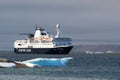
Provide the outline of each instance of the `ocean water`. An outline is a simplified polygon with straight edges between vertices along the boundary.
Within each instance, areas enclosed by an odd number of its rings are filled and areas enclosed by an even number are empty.
[[[66,57],[70,57],[74,58],[72,59],[68,62],[66,66],[62,66],[60,67],[56,66],[48,67],[50,66],[35,68],[0,68],[0,80],[120,80],[120,54],[115,53],[111,54],[91,54],[79,53],[81,52],[75,53],[73,52],[67,55],[57,55],[39,54],[16,54],[10,51],[6,52],[0,52],[0,57],[2,58],[6,58],[12,60],[19,61],[23,61],[36,58],[61,58]]]

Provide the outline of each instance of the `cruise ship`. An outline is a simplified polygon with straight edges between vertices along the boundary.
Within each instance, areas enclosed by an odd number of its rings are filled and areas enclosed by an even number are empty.
[[[33,34],[24,34],[22,35],[27,35],[27,38],[22,40],[16,40],[14,43],[14,52],[20,54],[20,53],[23,54],[21,53],[29,54],[33,53],[31,54],[69,54],[69,53],[73,47],[72,42],[71,44],[72,39],[68,37],[62,37],[60,34],[60,26],[58,23],[56,26],[56,32],[57,32],[55,36],[53,36],[47,33],[44,28],[38,27],[36,25],[35,33]]]

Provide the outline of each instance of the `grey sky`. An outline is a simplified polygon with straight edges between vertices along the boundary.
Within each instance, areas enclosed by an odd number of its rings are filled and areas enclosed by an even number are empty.
[[[30,32],[34,33],[34,24],[36,24],[47,29],[50,33],[55,34],[55,26],[57,23],[61,24],[61,29],[63,33],[64,34],[71,35],[74,40],[78,39],[79,40],[97,40],[120,41],[120,35],[119,37],[120,31],[120,4],[119,6],[120,1],[118,0],[0,0],[0,37],[3,37],[0,40],[1,46],[0,44],[1,49],[8,48],[6,49],[13,48],[13,44],[14,40],[24,38],[24,36],[21,37],[17,34],[21,33]],[[3,45],[5,45],[8,44],[8,46],[4,46],[3,48]]]

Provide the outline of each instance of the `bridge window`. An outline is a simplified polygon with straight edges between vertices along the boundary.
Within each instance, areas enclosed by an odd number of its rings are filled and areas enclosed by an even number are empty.
[[[41,35],[48,35],[45,33],[41,33]]]

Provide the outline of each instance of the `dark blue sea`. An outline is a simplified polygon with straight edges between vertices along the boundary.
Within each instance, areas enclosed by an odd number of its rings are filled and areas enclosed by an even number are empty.
[[[61,58],[66,57],[70,57],[74,58],[72,59],[68,62],[66,66],[57,67],[57,66],[48,67],[30,68],[0,68],[0,80],[120,80],[120,55],[119,53],[115,53],[107,54],[109,53],[99,54],[88,54],[77,52],[71,52],[70,54],[66,55],[57,55],[39,54],[16,54],[11,51],[1,51],[0,53],[0,57],[3,58],[5,58],[16,61],[22,61],[37,58]]]

